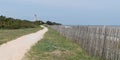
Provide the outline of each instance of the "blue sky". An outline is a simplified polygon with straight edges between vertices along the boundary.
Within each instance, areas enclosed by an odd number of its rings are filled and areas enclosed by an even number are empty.
[[[16,18],[23,19],[33,20],[33,17],[35,13],[36,15],[37,13],[38,19],[47,20],[53,21],[68,25],[120,25],[120,0],[0,0],[0,15],[4,15],[4,16]]]

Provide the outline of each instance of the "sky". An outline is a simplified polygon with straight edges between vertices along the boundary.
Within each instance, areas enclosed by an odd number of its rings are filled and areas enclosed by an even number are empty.
[[[64,24],[65,25],[120,25],[120,0],[0,0],[0,15],[4,15],[4,16],[16,18],[20,19],[24,19],[33,21],[34,19],[34,14],[36,14],[38,19],[41,20],[47,21],[48,20]]]

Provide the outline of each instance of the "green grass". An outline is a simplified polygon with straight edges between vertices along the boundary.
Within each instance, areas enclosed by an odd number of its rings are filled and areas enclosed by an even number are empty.
[[[0,45],[9,41],[17,38],[23,35],[24,35],[35,32],[43,28],[39,27],[37,28],[32,28],[22,29],[18,29],[10,30],[6,29],[0,30]]]
[[[49,28],[49,31],[46,33],[44,38],[33,46],[28,53],[27,53],[23,59],[24,60],[98,60],[96,59],[91,57],[84,52],[80,47],[80,46],[73,42],[62,36],[57,32]]]

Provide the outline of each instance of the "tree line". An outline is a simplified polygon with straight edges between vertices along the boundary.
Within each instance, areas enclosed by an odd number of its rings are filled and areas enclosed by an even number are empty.
[[[33,28],[38,27],[38,26],[43,24],[52,25],[61,25],[61,24],[54,22],[49,21],[45,22],[41,21],[32,21],[26,20],[16,19],[9,17],[9,18],[4,16],[0,16],[0,29],[14,29],[27,28]]]

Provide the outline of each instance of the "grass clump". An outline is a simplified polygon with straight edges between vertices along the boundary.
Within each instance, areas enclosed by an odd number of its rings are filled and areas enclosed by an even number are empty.
[[[46,33],[44,38],[33,46],[31,49],[26,55],[23,59],[24,60],[97,60],[93,58],[86,54],[80,47],[78,47],[80,46],[75,43],[71,41],[64,37],[54,30],[53,30],[49,28],[49,31]]]
[[[17,38],[23,35],[35,32],[43,28],[39,27],[36,27],[38,28],[33,28],[19,29],[10,29],[12,30],[8,29],[4,29],[2,30],[1,28],[0,33],[0,45],[9,41]]]

